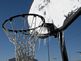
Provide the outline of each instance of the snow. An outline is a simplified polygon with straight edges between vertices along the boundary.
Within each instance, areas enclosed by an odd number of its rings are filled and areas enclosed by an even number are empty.
[[[58,28],[62,27],[64,22],[66,18],[66,16],[69,16],[67,15],[73,11],[73,12],[77,12],[75,11],[81,7],[81,0],[34,0],[30,9],[29,13],[39,14],[40,15],[44,17],[45,18],[45,22],[48,23],[52,23]],[[35,27],[39,26],[40,21],[41,23],[41,18],[40,20],[36,20],[37,22],[32,24],[34,24],[36,24],[36,26],[31,26],[33,27],[29,26],[31,27],[29,28]],[[28,21],[29,25],[31,25],[32,23],[32,20],[31,19],[33,18],[28,18]],[[36,19],[38,19],[37,17]]]

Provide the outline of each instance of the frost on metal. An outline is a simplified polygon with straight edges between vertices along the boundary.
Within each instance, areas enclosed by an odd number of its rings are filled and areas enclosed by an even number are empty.
[[[39,14],[40,15],[44,17],[45,18],[45,22],[48,23],[52,23],[58,28],[62,27],[66,18],[71,14],[76,12],[81,6],[81,0],[34,0],[30,9],[29,13]],[[37,18],[39,20],[36,20],[36,24],[34,21],[33,24],[37,25],[35,26],[34,25],[31,27],[32,21],[31,19],[34,17],[30,17],[32,18],[28,18],[28,22],[30,27],[31,28],[36,27],[40,25],[38,24],[41,24],[41,19]]]

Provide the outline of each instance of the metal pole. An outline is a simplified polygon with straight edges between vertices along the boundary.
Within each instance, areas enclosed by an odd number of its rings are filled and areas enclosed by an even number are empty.
[[[60,32],[59,33],[59,37],[60,43],[60,47],[62,59],[62,61],[68,61],[68,57],[66,47],[64,37],[64,32],[62,31]]]

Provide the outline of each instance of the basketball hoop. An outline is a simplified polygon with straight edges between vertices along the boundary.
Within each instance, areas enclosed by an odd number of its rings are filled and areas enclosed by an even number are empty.
[[[36,42],[41,36],[42,35],[43,35],[43,37],[47,35],[48,34],[44,35],[42,34],[38,34],[36,31],[36,29],[40,28],[39,29],[41,31],[43,30],[41,28],[44,27],[45,21],[45,20],[42,16],[35,14],[20,14],[22,15],[18,15],[8,18],[10,19],[5,20],[3,24],[2,25],[3,29],[7,35],[10,41],[11,42],[15,45],[16,51],[16,61],[35,61],[35,48]],[[33,20],[37,21],[36,17],[41,19],[41,21],[42,23],[38,26],[34,28],[30,28],[27,21],[28,19],[26,18],[30,18],[33,17],[33,19],[31,20],[35,21]]]

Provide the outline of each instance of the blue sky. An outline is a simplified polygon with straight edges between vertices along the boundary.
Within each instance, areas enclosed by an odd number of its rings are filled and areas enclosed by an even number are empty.
[[[2,29],[2,27],[1,26],[5,19],[6,19],[12,16],[24,13],[27,13],[29,8],[30,8],[30,6],[32,2],[32,0],[0,0],[0,61],[8,61],[8,59],[14,57],[15,55],[14,50],[15,52],[14,45],[11,43],[10,43],[6,35]],[[69,57],[69,60],[72,61],[80,60],[81,58],[80,54],[75,52],[80,51],[81,51],[81,17],[80,17],[78,18],[77,18],[75,22],[69,26],[69,27],[66,31],[65,29],[65,33],[66,45]],[[56,39],[52,37],[51,36],[49,43],[50,41],[50,51],[51,61],[55,61],[54,60],[53,58],[57,58],[56,61],[62,61],[60,60],[61,58],[60,52],[59,48],[58,39]],[[47,49],[43,42],[41,42],[40,46],[41,44],[41,46],[39,50],[38,50],[36,54],[36,58],[40,61],[47,61],[47,57],[48,59],[47,54]]]

